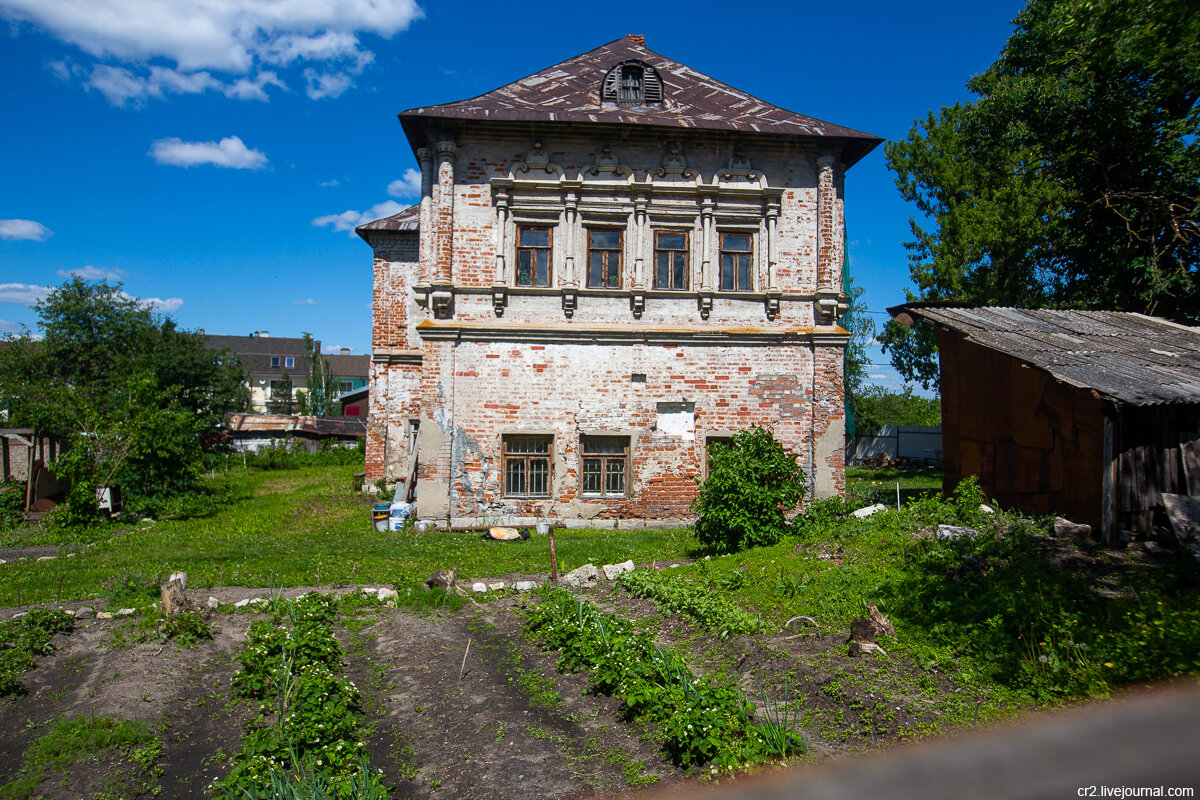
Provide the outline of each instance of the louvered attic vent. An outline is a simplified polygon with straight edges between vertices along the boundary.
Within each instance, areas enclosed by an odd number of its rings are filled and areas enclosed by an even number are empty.
[[[663,88],[661,79],[654,68],[640,61],[627,61],[613,67],[605,76],[602,93],[602,102],[629,105],[661,104],[663,100]]]

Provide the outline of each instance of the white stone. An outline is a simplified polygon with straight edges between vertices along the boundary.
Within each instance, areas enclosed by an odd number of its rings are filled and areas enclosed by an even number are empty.
[[[67,555],[66,553],[66,558],[73,558],[77,555],[74,553],[68,553]]]
[[[606,579],[611,581],[623,574],[634,571],[635,566],[632,560],[628,560],[619,564],[613,564],[603,565],[602,570]]]
[[[268,600],[261,597],[257,597],[250,600],[248,603],[258,605],[263,604],[267,604]]]
[[[114,615],[110,612],[106,612],[102,611],[96,613],[96,619],[100,620],[104,620],[111,619]]]
[[[565,585],[575,587],[594,584],[598,576],[598,571],[595,565],[589,563],[567,573],[562,580]]]
[[[491,591],[499,591],[504,589],[506,585],[504,582],[496,582],[488,584],[488,589]]]
[[[379,588],[377,595],[380,601],[384,602],[398,600],[398,593],[394,588]]]
[[[12,619],[19,619],[26,616],[28,612],[18,612],[14,614],[13,613]]]
[[[981,503],[979,508],[983,513],[990,514],[995,514],[995,509],[989,505],[985,503]]]
[[[118,617],[123,617],[132,616],[135,612],[135,608],[123,608],[116,611],[113,616]]]
[[[482,582],[475,582],[472,586],[473,592],[480,593],[485,593],[488,589],[487,585]]]
[[[972,538],[978,535],[978,531],[968,527],[953,526],[944,524],[940,524],[937,529],[936,535],[939,540],[954,540],[965,537]]]
[[[370,587],[362,587],[361,590],[362,593],[368,595],[378,595],[379,589],[374,588]]]
[[[865,518],[887,510],[886,506],[880,504],[876,504],[862,508],[861,508],[851,513],[851,516],[857,518]]]
[[[531,581],[516,581],[513,588],[519,591],[530,591],[538,588],[540,584],[536,581],[529,580]]]
[[[210,595],[207,599],[206,604],[208,608],[215,610],[219,607],[220,601],[216,598]]]
[[[74,618],[76,614],[75,610],[71,609],[66,609],[65,608],[64,613],[70,617]]]
[[[43,556],[36,559],[37,563],[55,560],[57,556],[46,555],[48,556]]]
[[[248,599],[244,599],[238,601],[234,603],[235,608],[244,608],[248,606],[251,601]]]

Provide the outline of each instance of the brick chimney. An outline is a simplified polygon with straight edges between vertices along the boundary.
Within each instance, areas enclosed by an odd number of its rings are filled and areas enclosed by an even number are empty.
[[[645,47],[645,39],[644,35],[638,34],[628,34],[625,38],[633,44]]]

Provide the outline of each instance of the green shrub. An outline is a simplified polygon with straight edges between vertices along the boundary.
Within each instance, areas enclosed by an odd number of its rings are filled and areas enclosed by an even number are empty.
[[[709,456],[710,474],[700,487],[691,509],[698,515],[696,534],[702,545],[713,552],[724,553],[777,543],[789,530],[786,514],[798,505],[804,495],[804,474],[796,463],[796,456],[786,451],[767,429],[754,427],[734,435],[730,444],[714,446]]]
[[[6,696],[24,694],[25,688],[19,679],[22,674],[34,666],[34,657],[48,654],[53,651],[52,638],[56,632],[69,632],[73,627],[73,620],[61,609],[50,609],[38,607],[30,610],[25,616],[0,623],[0,696]]]
[[[726,593],[740,587],[729,578],[736,575],[741,580],[742,573],[734,571],[720,587],[726,592],[714,592],[711,587],[664,575],[658,572],[644,570],[624,574],[618,583],[635,596],[649,598],[664,612],[686,616],[722,638],[760,632],[763,620],[746,612],[731,601]]]

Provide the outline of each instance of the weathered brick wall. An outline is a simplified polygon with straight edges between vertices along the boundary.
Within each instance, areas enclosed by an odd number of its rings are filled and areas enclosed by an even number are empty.
[[[747,142],[717,134],[628,130],[611,152],[631,172],[626,187],[588,193],[577,232],[591,223],[625,229],[621,290],[586,290],[586,237],[573,248],[580,297],[572,314],[564,311],[562,289],[567,271],[567,190],[542,191],[505,217],[498,214],[494,181],[504,182],[534,147],[534,135],[506,138],[487,131],[463,134],[423,162],[426,178],[420,265],[397,252],[399,237],[372,240],[376,252],[371,432],[368,441],[368,475],[397,479],[407,462],[406,423],[420,419],[418,515],[466,522],[547,514],[566,519],[687,519],[708,438],[763,424],[793,453],[821,496],[843,491],[842,333],[836,328],[814,328],[813,295],[817,288],[819,255],[830,261],[822,276],[839,290],[842,219],[840,165],[828,163],[825,185],[819,185],[820,154],[807,143],[781,139]],[[738,187],[719,196],[708,255],[715,262],[715,236],[722,230],[746,231],[754,236],[754,291],[744,294],[714,292],[707,316],[698,299],[706,192],[696,192],[694,176],[678,176],[680,190],[663,194],[661,178],[651,175],[674,144],[706,185],[741,152],[763,176],[735,178]],[[490,292],[499,277],[497,255],[505,256],[511,277],[516,226],[523,221],[554,226],[553,285],[546,290],[509,287],[499,315]],[[552,492],[549,501],[506,498],[503,480],[502,436],[524,433],[553,436]],[[638,317],[629,291],[639,256],[647,288],[652,283],[653,229],[688,230],[693,290],[681,295],[647,291]],[[607,499],[581,495],[581,436],[628,436],[631,452],[625,497]],[[593,165],[612,138],[557,133],[540,137],[546,157],[572,179]],[[765,303],[768,280],[767,210],[777,206],[775,285],[782,296],[773,320]],[[452,306],[435,318],[432,300],[420,307],[411,299],[421,280],[454,284]],[[647,220],[639,235],[634,197],[649,197]],[[380,358],[380,350],[421,351],[404,363]],[[680,430],[681,409],[693,409],[689,428]]]

